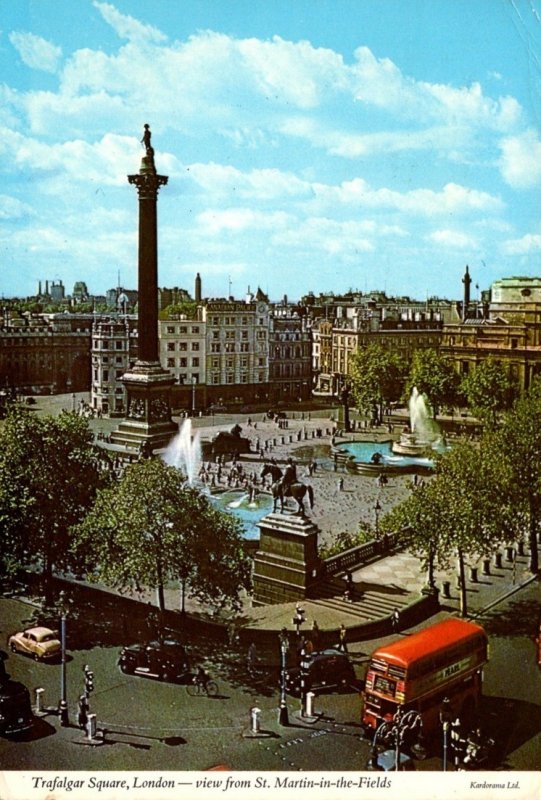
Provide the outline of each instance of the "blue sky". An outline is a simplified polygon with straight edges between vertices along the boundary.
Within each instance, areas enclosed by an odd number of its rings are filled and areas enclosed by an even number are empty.
[[[76,280],[85,280],[91,293],[103,293],[118,283],[135,289],[137,256],[137,195],[125,177],[139,169],[143,123],[151,123],[158,170],[170,178],[159,199],[159,285],[192,288],[196,271],[202,275],[204,296],[241,295],[260,286],[274,298],[297,298],[305,292],[385,289],[389,294],[459,297],[465,264],[481,290],[505,275],[541,276],[541,0],[157,0],[115,0],[0,0],[0,291],[5,297],[35,294],[38,280],[62,280],[70,293]]]

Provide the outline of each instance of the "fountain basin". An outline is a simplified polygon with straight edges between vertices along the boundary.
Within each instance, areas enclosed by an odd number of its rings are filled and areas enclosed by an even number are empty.
[[[414,473],[423,474],[430,474],[434,465],[433,459],[423,455],[401,455],[393,453],[392,440],[386,441],[358,441],[346,442],[336,445],[333,449],[333,454],[341,461],[345,461],[348,469],[361,474],[376,476],[383,474],[389,475]]]
[[[404,432],[400,435],[400,440],[392,443],[392,452],[399,455],[415,457],[429,457],[439,445],[435,442],[420,438],[416,433]]]
[[[220,509],[233,514],[241,520],[243,528],[243,535],[246,540],[252,541],[259,540],[259,528],[257,524],[261,518],[265,516],[271,512],[273,508],[273,499],[270,494],[262,492],[258,492],[254,501],[251,503],[248,493],[241,490],[227,490],[222,492],[212,494],[212,499]]]

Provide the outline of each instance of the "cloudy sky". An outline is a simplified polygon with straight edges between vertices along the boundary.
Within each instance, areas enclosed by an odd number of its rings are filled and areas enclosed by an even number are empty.
[[[0,291],[5,297],[34,295],[38,280],[62,280],[70,293],[76,280],[85,280],[92,294],[115,286],[136,287],[137,241],[137,194],[125,177],[139,169],[143,123],[151,123],[158,171],[170,177],[159,198],[159,285],[192,288],[195,272],[201,272],[204,296],[241,295],[260,286],[274,299],[307,292],[385,289],[388,294],[459,297],[465,264],[481,290],[503,276],[541,274],[541,0],[146,0],[3,0],[0,18]]]

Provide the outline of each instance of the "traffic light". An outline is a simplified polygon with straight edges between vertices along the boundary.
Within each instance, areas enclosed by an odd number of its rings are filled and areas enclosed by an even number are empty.
[[[94,673],[90,669],[88,665],[85,665],[84,669],[85,675],[85,691],[88,696],[94,689]]]

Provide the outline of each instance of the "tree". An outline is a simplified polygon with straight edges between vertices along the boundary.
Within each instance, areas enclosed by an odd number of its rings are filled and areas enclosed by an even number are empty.
[[[508,370],[499,362],[491,356],[477,364],[474,370],[464,377],[461,383],[461,392],[464,396],[473,414],[490,427],[495,427],[498,413],[510,408],[517,391],[516,383],[509,378]]]
[[[142,586],[156,588],[159,609],[164,610],[164,585],[171,580],[179,580],[182,587],[189,584],[191,594],[219,608],[229,605],[239,607],[239,592],[250,585],[250,561],[245,551],[239,520],[215,508],[207,496],[186,484],[185,477],[181,472],[158,459],[147,459],[127,467],[118,483],[99,492],[93,508],[76,531],[77,549],[87,551],[90,566],[94,565],[95,576],[118,589],[141,591]]]
[[[459,380],[451,361],[442,356],[435,349],[421,349],[414,352],[409,376],[406,382],[406,397],[409,398],[414,387],[427,398],[431,406],[434,419],[442,406],[452,406],[457,402]]]
[[[388,350],[380,344],[370,344],[366,348],[358,349],[352,356],[349,363],[349,380],[355,404],[360,409],[366,412],[371,412],[374,407],[378,407],[380,419],[383,414],[383,406],[399,400],[403,391],[406,369],[406,365],[398,355]]]
[[[495,543],[502,539],[502,521],[495,518],[494,498],[489,487],[497,485],[493,462],[485,456],[479,447],[469,442],[462,442],[436,460],[435,474],[426,487],[417,488],[411,496],[389,513],[382,521],[382,529],[397,530],[405,546],[409,547],[421,557],[429,574],[429,585],[435,565],[443,569],[448,568],[452,557],[456,555],[460,580],[460,603],[462,616],[467,614],[467,601],[465,571],[466,558],[477,560],[493,548]],[[508,517],[502,509],[502,519]]]
[[[538,380],[523,398],[517,400],[512,410],[506,414],[500,427],[486,438],[484,446],[493,463],[499,465],[499,478],[495,486],[499,507],[495,513],[507,541],[521,540],[527,531],[530,549],[530,571],[536,575],[539,569],[537,535],[541,520],[541,384]],[[505,508],[506,514],[501,513]]]
[[[19,404],[9,407],[0,435],[0,528],[2,532],[0,557],[2,566],[9,563],[21,565],[35,558],[42,566],[48,592],[48,579],[55,569],[75,569],[77,560],[70,548],[70,527],[79,522],[92,503],[97,489],[104,481],[92,445],[92,434],[85,419],[66,411],[57,417],[36,417]]]

